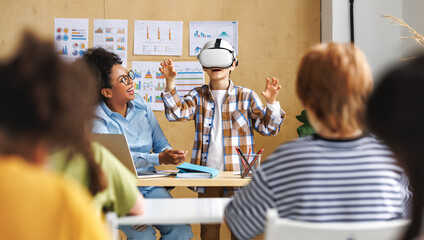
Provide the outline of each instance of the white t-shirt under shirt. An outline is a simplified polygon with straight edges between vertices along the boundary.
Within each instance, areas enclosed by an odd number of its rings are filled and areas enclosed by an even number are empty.
[[[205,166],[210,167],[223,171],[224,169],[224,151],[223,146],[224,146],[223,142],[222,113],[222,107],[223,103],[227,96],[227,90],[212,90],[212,95],[215,103],[215,107],[213,121],[211,131],[211,136],[210,140],[207,161]]]
[[[210,136],[210,140],[206,165],[207,167],[211,167],[219,170],[224,172],[224,146],[223,139],[222,116],[222,106],[228,94],[228,90],[212,90],[212,94],[215,104],[214,109],[215,107],[212,126]],[[268,109],[269,107],[273,112],[278,112],[280,108],[279,102],[276,102],[272,104],[267,104]]]

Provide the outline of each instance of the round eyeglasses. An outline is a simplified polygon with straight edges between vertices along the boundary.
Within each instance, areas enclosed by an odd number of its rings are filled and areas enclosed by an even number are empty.
[[[132,80],[134,80],[135,76],[134,72],[132,71],[134,70],[130,70],[127,74],[119,76],[118,79],[118,81],[110,85],[110,87],[111,87],[116,84],[121,83],[121,82],[126,86],[130,85]]]

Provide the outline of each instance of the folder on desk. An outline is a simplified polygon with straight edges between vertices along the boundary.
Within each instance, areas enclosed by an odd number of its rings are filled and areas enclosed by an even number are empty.
[[[184,163],[176,167],[180,170],[177,174],[175,178],[211,178],[215,177],[219,174],[219,170],[212,168],[204,166],[197,165],[189,163]]]

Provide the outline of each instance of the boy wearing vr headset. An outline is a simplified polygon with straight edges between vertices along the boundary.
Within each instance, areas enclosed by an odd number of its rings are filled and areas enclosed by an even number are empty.
[[[166,87],[162,97],[165,107],[165,113],[168,121],[184,121],[195,120],[196,124],[194,145],[191,159],[191,163],[214,168],[223,171],[230,171],[239,170],[239,158],[236,150],[237,146],[246,154],[250,149],[254,151],[253,129],[265,136],[272,136],[277,134],[283,121],[285,114],[276,98],[281,87],[277,78],[266,79],[266,85],[262,95],[266,100],[267,106],[263,105],[259,97],[253,90],[234,85],[230,78],[230,73],[234,70],[238,63],[234,49],[230,43],[220,38],[206,43],[198,56],[200,62],[210,79],[210,84],[192,89],[185,97],[180,97],[175,87],[175,78],[177,74],[171,60],[162,62],[160,70],[166,78]],[[201,225],[201,239],[219,239],[219,224],[215,225]],[[199,193],[199,197],[223,197],[227,194],[225,188],[194,188]]]

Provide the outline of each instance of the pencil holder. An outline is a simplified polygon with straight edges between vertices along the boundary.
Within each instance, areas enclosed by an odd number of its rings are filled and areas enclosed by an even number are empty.
[[[242,154],[244,155],[239,155],[239,160],[240,172],[241,178],[251,178],[254,172],[260,165],[261,155],[255,154]]]

